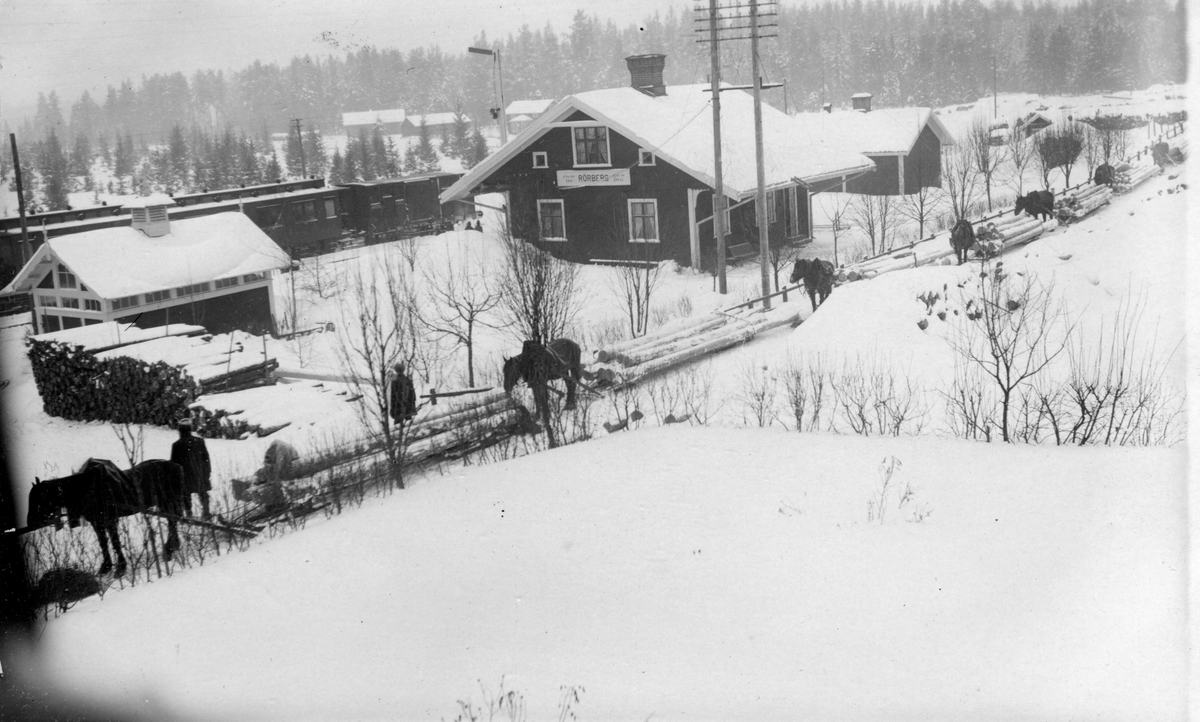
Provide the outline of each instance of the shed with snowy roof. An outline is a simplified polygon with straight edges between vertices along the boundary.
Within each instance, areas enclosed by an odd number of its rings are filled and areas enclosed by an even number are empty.
[[[861,153],[875,162],[876,172],[856,179],[848,179],[842,191],[846,192],[873,195],[902,195],[916,193],[921,187],[941,187],[941,149],[943,145],[953,145],[953,137],[930,108],[914,107],[871,109],[871,94],[860,93],[851,97],[854,110],[799,113],[794,116],[797,130],[802,136],[832,139],[840,145]]]
[[[218,334],[236,329],[259,333],[274,329],[274,297],[271,286],[273,272],[289,265],[288,255],[244,214],[231,212],[171,221],[168,208],[174,202],[164,195],[124,204],[132,212],[132,224],[48,238],[0,294],[27,293],[32,295],[35,333],[43,333],[112,321],[144,328],[180,323],[201,325]]]
[[[401,133],[407,116],[404,109],[390,109],[388,110],[373,110],[353,112],[343,112],[342,117],[342,124],[348,133],[353,133],[361,129],[369,129],[379,124],[384,133]]]
[[[514,236],[535,242],[561,257],[578,261],[636,258],[651,260],[673,259],[685,266],[712,268],[717,258],[712,219],[715,176],[712,106],[708,85],[666,86],[663,82],[664,55],[643,55],[626,58],[631,74],[631,86],[573,94],[557,102],[521,133],[441,194],[442,203],[481,193],[507,193],[508,222]],[[800,137],[788,115],[764,104],[762,111],[769,233],[772,240],[801,239],[811,235],[811,195],[875,169],[871,160],[854,150],[818,137]],[[729,201],[727,249],[758,242],[755,202],[757,188],[753,99],[749,93],[729,88],[722,93],[723,183]]]

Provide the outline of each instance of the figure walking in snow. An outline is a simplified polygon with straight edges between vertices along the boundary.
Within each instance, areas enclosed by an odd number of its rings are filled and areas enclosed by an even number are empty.
[[[415,387],[411,378],[407,373],[403,363],[397,363],[391,373],[388,386],[389,415],[391,419],[397,426],[401,427],[416,415],[417,405]]]
[[[209,455],[203,438],[192,435],[192,423],[190,419],[185,419],[178,422],[179,439],[173,443],[171,452],[170,461],[180,465],[184,471],[184,489],[187,501],[185,506],[188,516],[193,516],[192,494],[199,494],[202,510],[202,518],[206,520],[210,518],[211,465]]]

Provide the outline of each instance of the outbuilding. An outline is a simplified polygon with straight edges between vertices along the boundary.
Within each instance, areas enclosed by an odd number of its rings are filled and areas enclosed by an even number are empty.
[[[361,129],[370,129],[377,125],[381,127],[382,131],[387,134],[402,133],[407,116],[404,109],[376,110],[353,112],[346,112],[342,114],[342,125],[349,135]]]
[[[173,201],[165,196],[156,196],[124,204],[132,215],[132,224],[48,238],[0,294],[29,293],[32,297],[35,334],[112,321],[144,328],[179,323],[202,325],[215,334],[238,329],[254,333],[267,333],[274,329],[274,295],[271,288],[273,272],[288,267],[288,255],[243,213],[229,212],[171,221],[167,210]]]
[[[871,195],[903,195],[915,193],[920,187],[941,187],[941,146],[954,144],[953,137],[930,108],[912,107],[872,109],[872,96],[868,93],[859,93],[851,97],[853,110],[834,111],[828,108],[822,112],[799,113],[794,116],[798,131],[806,137],[829,138],[870,158],[876,165],[875,173],[846,181],[839,191]]]
[[[560,257],[582,262],[612,259],[675,260],[685,266],[713,268],[717,257],[712,215],[715,175],[712,105],[709,85],[665,86],[662,79],[666,56],[655,54],[628,57],[631,86],[573,94],[557,102],[517,137],[480,163],[440,196],[443,203],[482,193],[505,192],[509,229],[515,237],[537,242]],[[762,109],[769,230],[772,243],[811,236],[811,194],[874,170],[874,163],[860,153],[823,138],[800,136],[791,117],[765,104]],[[727,248],[755,248],[758,239],[755,202],[757,188],[753,99],[748,92],[727,88],[722,93],[723,183],[729,202]]]

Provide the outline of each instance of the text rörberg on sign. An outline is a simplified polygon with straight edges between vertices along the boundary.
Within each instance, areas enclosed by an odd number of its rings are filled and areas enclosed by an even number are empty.
[[[630,172],[628,168],[599,171],[557,171],[557,183],[559,187],[576,186],[625,186],[630,185]]]

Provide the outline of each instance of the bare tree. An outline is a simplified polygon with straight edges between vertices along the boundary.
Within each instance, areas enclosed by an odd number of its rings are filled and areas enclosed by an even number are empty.
[[[1033,145],[1021,130],[1017,128],[1014,123],[1006,140],[1005,149],[1011,170],[1010,183],[1018,195],[1023,195],[1023,185],[1024,175],[1029,165],[1033,160],[1035,153]]]
[[[920,186],[915,193],[900,196],[895,210],[901,216],[918,223],[918,240],[924,239],[924,229],[927,223],[933,219],[938,207],[941,203],[942,192],[939,188],[928,186]]]
[[[845,194],[838,194],[834,195],[826,194],[821,197],[821,206],[831,223],[833,239],[834,267],[839,266],[839,237],[842,230],[842,223],[847,220],[852,196]]]
[[[969,148],[964,145],[943,146],[942,163],[942,173],[943,187],[955,219],[967,218],[973,205],[977,203],[981,194],[978,171],[972,160]]]
[[[872,255],[889,250],[891,246],[889,233],[894,235],[893,223],[895,219],[890,195],[860,195],[855,198],[851,211],[853,218],[870,240]]]
[[[1065,187],[1069,187],[1071,170],[1083,150],[1083,134],[1077,122],[1064,120],[1039,132],[1035,137],[1037,160],[1047,188],[1049,188],[1049,174],[1053,168],[1063,168]]]
[[[1095,136],[1095,141],[1099,148],[1099,154],[1104,163],[1112,163],[1124,158],[1128,150],[1129,139],[1128,131],[1145,124],[1144,121],[1120,115],[1106,116],[1098,115],[1092,118],[1085,118],[1080,120],[1091,127]]]
[[[120,442],[126,457],[131,467],[136,465],[144,458],[144,428],[139,424],[113,422],[110,426]]]
[[[499,307],[503,316],[520,340],[532,340],[542,344],[563,335],[581,308],[577,285],[578,269],[575,265],[558,259],[530,242],[525,241],[502,229],[501,234],[505,249],[505,258],[499,289],[502,299]]]
[[[636,338],[645,334],[649,326],[652,295],[660,284],[661,263],[659,263],[659,244],[641,243],[625,243],[626,248],[622,253],[621,263],[614,268],[614,274],[609,278],[610,285],[622,309],[626,312],[631,337]]]
[[[992,209],[992,181],[1001,160],[991,142],[991,132],[988,125],[980,118],[974,121],[967,132],[964,147],[979,178],[983,180],[989,213]]]
[[[484,319],[501,303],[501,295],[498,287],[490,280],[486,269],[478,257],[462,251],[457,257],[447,255],[445,267],[434,271],[424,270],[425,287],[431,304],[428,313],[416,315],[423,327],[441,338],[451,338],[467,351],[468,386],[475,386],[474,359],[474,333],[477,325],[495,329],[502,328],[501,324]]]
[[[336,351],[345,376],[356,398],[360,419],[376,441],[382,445],[396,481],[400,488],[404,487],[401,471],[404,458],[406,428],[393,424],[389,411],[388,387],[392,370],[400,361],[411,367],[418,358],[423,341],[416,334],[420,324],[407,273],[398,253],[379,253],[373,264],[361,264],[348,277],[341,295],[339,341]]]
[[[961,358],[981,370],[996,391],[1000,405],[999,419],[1002,441],[1011,441],[1010,414],[1018,391],[1045,369],[1066,349],[1074,328],[1061,301],[1055,299],[1053,283],[1040,285],[1031,274],[1013,279],[1005,274],[1001,263],[992,271],[980,274],[977,295],[966,302],[966,321],[957,334],[950,337],[950,342]]]

